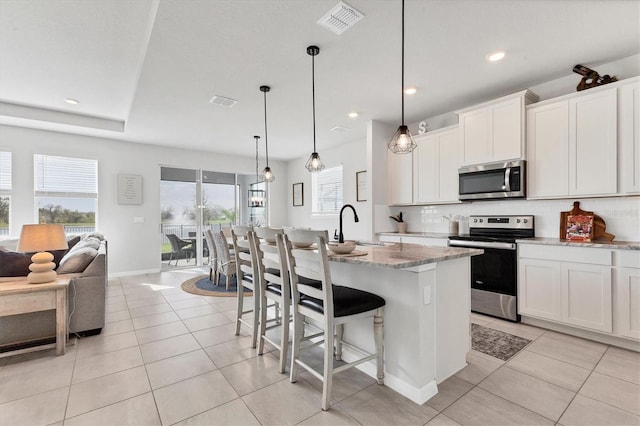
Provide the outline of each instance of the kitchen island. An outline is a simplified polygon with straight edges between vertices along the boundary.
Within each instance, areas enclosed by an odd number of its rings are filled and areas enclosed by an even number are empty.
[[[483,250],[448,247],[435,247],[400,243],[392,245],[368,247],[358,246],[354,253],[347,255],[330,255],[332,280],[337,285],[343,285],[371,292],[386,299],[384,319],[385,385],[420,405],[438,393],[437,385],[466,366],[466,355],[470,348],[470,256],[482,254]],[[359,323],[345,325],[345,339],[364,349],[374,351],[374,346],[370,323],[365,320]],[[369,362],[359,366],[363,371],[375,378],[375,363]],[[345,347],[343,357],[347,362],[357,358],[357,354],[351,353]]]

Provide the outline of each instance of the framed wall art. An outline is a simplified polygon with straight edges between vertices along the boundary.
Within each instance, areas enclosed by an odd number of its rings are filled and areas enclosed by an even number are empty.
[[[366,171],[362,171],[356,172],[356,201],[360,202],[362,201],[366,201],[367,179]]]
[[[294,183],[293,186],[293,192],[292,190],[293,198],[293,206],[303,206],[304,200],[304,196],[303,183],[301,182],[299,183]]]

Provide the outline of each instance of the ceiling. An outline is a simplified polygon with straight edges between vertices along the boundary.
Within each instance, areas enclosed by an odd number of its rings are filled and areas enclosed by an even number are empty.
[[[0,123],[136,142],[250,156],[255,149],[254,135],[264,136],[264,107],[259,85],[272,86],[267,96],[269,158],[285,160],[308,155],[312,148],[311,58],[305,48],[313,43],[321,48],[315,60],[317,142],[318,150],[366,137],[366,123],[373,119],[400,125],[401,93],[401,2],[397,0],[345,0],[365,17],[339,36],[316,24],[339,0],[100,0],[0,0]],[[579,63],[592,67],[640,53],[640,2],[636,0],[406,0],[405,83],[418,89],[417,94],[405,98],[405,122],[412,123],[571,74],[573,66]],[[239,101],[230,109],[209,103],[215,94]],[[485,55],[499,49],[507,51],[504,61],[489,64]],[[65,98],[78,99],[79,105],[66,104]],[[354,110],[360,114],[355,120],[346,115]]]

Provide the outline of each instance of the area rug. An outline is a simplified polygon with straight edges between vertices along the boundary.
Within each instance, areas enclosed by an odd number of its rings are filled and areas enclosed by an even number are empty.
[[[472,324],[472,349],[500,359],[506,361],[521,350],[531,342],[531,340],[512,335],[507,333],[489,328],[476,324]]]
[[[226,276],[221,276],[217,286],[209,279],[208,275],[202,275],[190,279],[184,282],[181,286],[182,290],[189,293],[206,296],[223,297],[233,297],[237,295],[237,286],[235,278],[234,276],[231,280],[231,285],[228,291],[226,288]],[[247,296],[252,296],[253,292],[245,288],[244,295]]]

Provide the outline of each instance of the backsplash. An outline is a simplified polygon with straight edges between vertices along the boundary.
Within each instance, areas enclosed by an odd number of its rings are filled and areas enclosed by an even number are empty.
[[[458,216],[460,220],[460,233],[468,232],[468,215],[535,215],[535,231],[537,237],[554,238],[559,238],[559,230],[560,212],[572,210],[574,199],[563,199],[561,200],[517,200],[464,202],[460,204],[421,206],[393,207],[388,209],[392,215],[402,211],[408,224],[408,232],[425,232],[448,233],[449,229],[448,218],[454,218]],[[594,212],[605,220],[607,232],[615,235],[615,241],[640,241],[640,197],[611,197],[609,198],[598,198],[578,199],[581,209]]]

